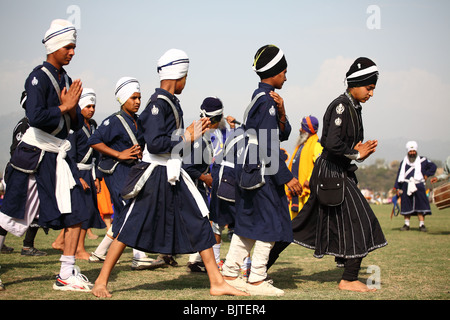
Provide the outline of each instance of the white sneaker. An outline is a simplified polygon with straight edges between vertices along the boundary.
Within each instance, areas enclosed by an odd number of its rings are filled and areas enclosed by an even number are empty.
[[[106,257],[106,255],[101,255],[94,253],[96,252],[91,252],[90,256],[89,257],[89,262],[98,262],[103,263],[105,261]]]
[[[247,289],[247,281],[240,277],[236,277],[236,278],[232,280],[224,279],[228,284],[237,289],[244,292],[248,292]]]
[[[273,296],[282,296],[284,295],[284,291],[275,287],[270,283],[267,281],[263,281],[260,285],[255,285],[248,283],[246,287],[247,291],[251,295]]]
[[[93,287],[93,284],[89,282],[86,276],[80,273],[79,267],[75,266],[73,273],[68,279],[62,279],[58,274],[56,281],[53,286],[53,289],[57,290],[66,291],[75,291],[90,292]]]
[[[90,264],[91,263],[101,263],[105,262],[106,258],[106,255],[100,255],[94,252],[91,252],[91,253],[88,260]],[[120,260],[119,259],[116,263],[116,264],[120,264]]]

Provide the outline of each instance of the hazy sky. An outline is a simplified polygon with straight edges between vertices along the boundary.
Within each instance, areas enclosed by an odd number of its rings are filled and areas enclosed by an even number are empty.
[[[429,150],[423,145],[428,157],[444,160],[450,153],[450,103],[447,96],[450,91],[450,18],[450,0],[414,1],[313,1],[245,1],[177,1],[130,0],[126,1],[48,1],[0,0],[0,35],[2,42],[0,53],[0,94],[2,98],[0,117],[20,110],[18,102],[26,78],[33,68],[45,60],[45,50],[41,41],[52,20],[58,18],[70,19],[79,27],[76,55],[66,70],[73,79],[81,78],[84,86],[92,88],[97,92],[97,108],[95,119],[99,122],[108,115],[118,110],[119,105],[113,97],[116,81],[123,76],[134,76],[141,82],[143,100],[142,111],[146,102],[160,82],[155,68],[158,58],[169,48],[183,49],[189,56],[191,61],[187,85],[180,97],[186,125],[198,117],[201,101],[208,96],[217,96],[223,101],[226,113],[240,119],[259,80],[251,68],[255,51],[265,44],[275,44],[283,50],[288,62],[287,82],[279,93],[284,99],[288,116],[293,126],[290,145],[295,142],[300,119],[306,115],[314,115],[321,120],[327,105],[345,90],[343,79],[350,65],[357,57],[365,56],[374,60],[379,67],[380,76],[374,98],[362,106],[366,139],[379,139],[382,150],[384,141],[399,139],[399,155],[404,155],[404,145],[407,140],[427,141],[440,140],[442,147]],[[10,147],[2,146],[5,151]]]

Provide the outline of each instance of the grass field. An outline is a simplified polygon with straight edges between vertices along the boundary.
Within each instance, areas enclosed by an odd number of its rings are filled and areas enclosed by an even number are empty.
[[[390,218],[391,206],[373,206],[389,244],[385,247],[372,252],[364,259],[360,273],[360,279],[364,282],[377,276],[381,280],[379,289],[373,293],[356,293],[337,290],[337,284],[343,270],[336,268],[333,257],[327,256],[322,259],[317,259],[312,256],[313,251],[294,244],[289,246],[269,272],[276,286],[285,291],[285,296],[279,298],[265,297],[211,297],[208,290],[209,286],[207,275],[187,272],[186,266],[188,255],[176,256],[180,267],[170,267],[153,270],[131,271],[132,250],[128,247],[113,271],[109,286],[113,294],[112,300],[225,300],[245,303],[260,300],[448,300],[450,296],[450,245],[450,208],[439,210],[432,204],[433,215],[426,217],[427,233],[418,231],[418,221],[416,217],[411,218],[411,231],[400,232],[404,220],[399,216]],[[34,246],[49,253],[45,257],[28,257],[20,255],[23,239],[8,234],[5,244],[16,249],[10,254],[0,254],[0,276],[7,290],[0,291],[0,300],[99,300],[90,293],[61,292],[53,290],[52,286],[60,266],[60,252],[52,249],[51,244],[59,232],[51,230],[47,235],[40,229]],[[102,265],[78,260],[77,264],[85,275],[94,283]],[[100,237],[96,240],[86,239],[86,247],[89,252],[95,249],[103,237],[105,230],[92,230]],[[230,243],[223,234],[224,241],[221,258],[225,258]],[[368,269],[379,273],[367,273]],[[151,253],[149,257],[157,257]]]

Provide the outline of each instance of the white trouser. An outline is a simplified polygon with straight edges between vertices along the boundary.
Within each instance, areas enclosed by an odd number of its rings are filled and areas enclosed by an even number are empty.
[[[235,277],[239,276],[241,266],[243,265],[244,260],[250,253],[254,246],[253,254],[251,258],[251,266],[250,275],[248,279],[248,282],[252,283],[265,280],[267,277],[267,264],[270,252],[275,242],[266,242],[250,239],[234,234],[233,235],[223,268],[223,276]]]
[[[29,175],[28,185],[27,198],[25,206],[25,214],[23,219],[16,219],[6,215],[0,212],[0,224],[4,229],[18,237],[23,236],[32,222],[39,217],[40,202],[39,200],[36,180],[34,174]]]

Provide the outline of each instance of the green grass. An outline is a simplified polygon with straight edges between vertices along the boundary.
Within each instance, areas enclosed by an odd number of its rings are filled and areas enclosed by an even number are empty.
[[[285,296],[280,298],[262,297],[211,297],[208,290],[209,286],[207,275],[188,272],[185,266],[188,260],[188,255],[177,256],[179,267],[171,267],[153,270],[131,271],[132,250],[128,247],[111,275],[109,287],[113,294],[112,300],[226,300],[246,302],[261,300],[448,300],[450,296],[449,248],[450,240],[450,208],[441,211],[432,205],[433,214],[426,217],[427,233],[418,232],[418,221],[416,217],[411,218],[411,230],[403,233],[399,229],[404,224],[401,216],[390,218],[391,206],[373,206],[389,244],[385,247],[374,251],[363,260],[360,276],[361,281],[365,282],[371,275],[366,272],[369,265],[378,266],[380,271],[381,288],[373,293],[359,293],[339,291],[337,285],[343,270],[335,267],[334,258],[330,256],[319,259],[312,257],[313,251],[294,244],[289,246],[269,272],[276,286],[285,290]],[[0,254],[0,277],[6,287],[6,291],[0,291],[0,300],[99,300],[90,293],[59,292],[51,289],[60,266],[60,252],[50,247],[59,232],[51,230],[48,235],[39,230],[34,246],[49,253],[45,257],[28,257],[20,255],[23,239],[8,234],[5,244],[15,249],[12,254]],[[77,264],[90,281],[94,283],[102,264],[91,264],[86,261],[78,261]],[[86,247],[89,252],[95,250],[106,230],[92,230],[101,237],[96,240],[86,239]],[[224,240],[221,258],[225,258],[229,245],[228,240]]]

